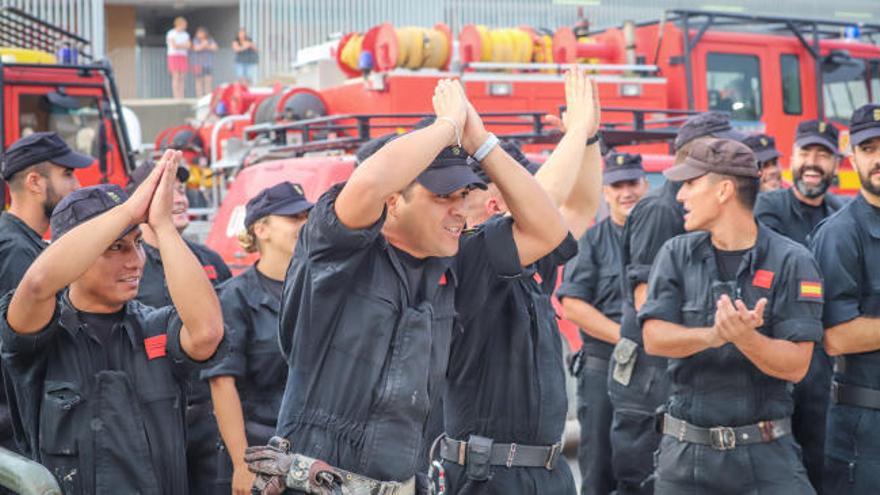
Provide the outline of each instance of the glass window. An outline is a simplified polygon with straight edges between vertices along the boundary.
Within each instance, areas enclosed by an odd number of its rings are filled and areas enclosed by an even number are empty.
[[[57,93],[48,94],[24,94],[19,97],[19,132],[22,137],[34,132],[52,131],[57,133],[74,150],[94,157],[98,156],[99,139],[98,135],[101,123],[98,99],[94,97],[76,96],[69,96]]]
[[[799,60],[797,55],[788,54],[780,56],[780,69],[782,81],[783,109],[784,113],[790,115],[798,115],[802,114],[801,83],[799,65]]]
[[[875,61],[871,64],[873,68],[871,79],[871,89],[872,103],[880,103],[880,61]]]
[[[762,115],[762,99],[759,66],[759,60],[757,56],[749,55],[710,53],[707,57],[707,74],[708,106],[710,110],[729,112],[734,120],[758,120]]]
[[[825,117],[846,124],[855,109],[869,102],[869,88],[866,73],[870,72],[870,67],[864,60],[852,58],[845,54],[833,53],[823,61],[823,89]]]

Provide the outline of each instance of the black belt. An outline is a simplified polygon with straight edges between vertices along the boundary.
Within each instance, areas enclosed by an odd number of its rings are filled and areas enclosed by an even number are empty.
[[[587,355],[584,360],[583,368],[590,370],[607,374],[609,367],[609,361],[610,360],[594,356]]]
[[[831,398],[834,403],[839,404],[880,410],[880,390],[835,382],[832,382]]]
[[[738,445],[743,445],[772,442],[792,432],[790,418],[775,420],[764,421],[751,425],[736,427],[722,427],[705,428],[696,426],[666,414],[663,423],[663,433],[676,438],[680,441],[711,446],[718,450],[728,450],[733,449]]]
[[[549,470],[553,470],[562,450],[562,444],[561,442],[548,446],[541,446],[521,445],[513,443],[507,444],[493,443],[491,453],[488,463],[492,465],[511,467],[543,467]],[[467,442],[455,440],[445,437],[440,440],[440,458],[464,466],[467,461]]]

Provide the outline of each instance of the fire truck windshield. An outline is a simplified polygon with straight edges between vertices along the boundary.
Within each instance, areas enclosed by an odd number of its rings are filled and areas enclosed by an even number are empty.
[[[20,136],[25,136],[33,132],[51,131],[56,132],[76,151],[97,157],[99,144],[98,135],[101,123],[98,98],[86,96],[69,96],[57,93],[48,94],[22,94],[19,99],[20,126],[19,131]]]
[[[847,56],[833,53],[823,61],[823,90],[824,108],[826,117],[843,123],[847,123],[853,111],[857,108],[872,101],[880,101],[880,83],[877,72],[877,62],[867,63],[863,60],[851,58]]]

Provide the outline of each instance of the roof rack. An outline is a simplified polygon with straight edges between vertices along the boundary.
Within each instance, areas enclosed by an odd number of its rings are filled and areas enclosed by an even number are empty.
[[[65,45],[77,49],[79,56],[90,61],[94,59],[87,49],[91,44],[88,40],[79,36],[60,27],[42,20],[14,7],[0,7],[0,43],[15,47],[42,51],[54,54]]]
[[[287,153],[291,156],[301,156],[307,153],[322,152],[337,150],[348,152],[356,150],[360,145],[385,133],[401,129],[410,130],[420,119],[434,115],[423,113],[399,113],[395,114],[341,114],[283,123],[254,125],[246,128],[244,132],[245,140],[252,141],[264,136],[271,144],[270,152],[277,157],[277,152]],[[688,110],[650,109],[619,107],[602,108],[603,114],[629,114],[628,118],[612,122],[604,122],[601,127],[604,144],[610,148],[641,143],[670,141],[675,138],[680,123],[696,112]],[[505,140],[514,140],[524,144],[555,144],[563,135],[542,120],[546,112],[511,112],[480,113],[485,126],[492,128],[511,128],[511,132],[498,132],[498,138]]]
[[[691,54],[696,46],[710,28],[751,27],[758,29],[746,29],[747,32],[759,32],[775,34],[791,34],[799,41],[813,60],[817,76],[815,80],[818,118],[824,118],[824,106],[822,84],[822,58],[820,50],[820,40],[840,39],[848,29],[858,28],[859,36],[869,39],[876,44],[876,37],[880,36],[880,24],[857,22],[851,22],[822,19],[740,14],[727,12],[700,10],[675,9],[666,11],[661,19],[635,24],[640,26],[669,23],[678,25],[684,38],[683,53],[677,62],[684,64],[688,108],[693,109],[695,105],[692,58]],[[653,63],[656,64],[661,49],[658,44]],[[589,34],[602,33],[600,29]]]

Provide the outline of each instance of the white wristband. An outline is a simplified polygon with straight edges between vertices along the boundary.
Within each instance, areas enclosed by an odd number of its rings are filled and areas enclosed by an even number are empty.
[[[499,139],[493,133],[489,133],[487,138],[484,142],[475,152],[472,156],[478,162],[482,162],[486,157],[499,143]]]

